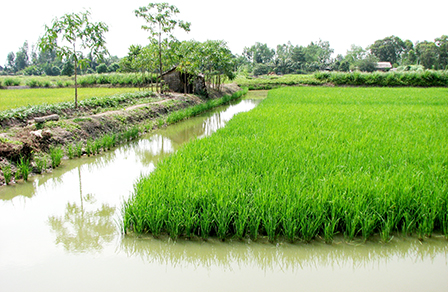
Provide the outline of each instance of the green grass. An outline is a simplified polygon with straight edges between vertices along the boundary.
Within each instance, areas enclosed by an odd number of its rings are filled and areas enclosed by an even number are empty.
[[[0,111],[22,107],[31,105],[52,104],[64,102],[70,102],[74,101],[74,88],[43,88],[39,89],[31,89],[9,90],[0,90]],[[125,93],[138,92],[138,88],[78,88],[78,100],[82,100],[94,97],[102,97]]]
[[[301,87],[277,89],[269,92],[268,98],[252,111],[239,114],[230,121],[227,126],[208,138],[194,141],[160,163],[151,175],[140,178],[134,187],[134,195],[124,203],[123,218],[125,230],[156,235],[166,232],[172,237],[197,235],[203,237],[235,238],[266,236],[274,242],[281,235],[289,241],[301,240],[307,242],[319,235],[329,244],[336,233],[343,234],[348,241],[358,238],[368,240],[374,234],[379,234],[382,241],[387,242],[395,234],[413,234],[421,238],[432,235],[436,231],[447,235],[448,187],[448,90],[437,88],[425,89],[411,88],[314,88]]]

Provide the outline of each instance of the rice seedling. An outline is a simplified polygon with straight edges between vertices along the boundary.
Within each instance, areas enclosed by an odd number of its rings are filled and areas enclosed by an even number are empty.
[[[87,156],[93,155],[95,154],[94,143],[93,138],[92,140],[91,138],[86,141],[86,146],[85,148]]]
[[[100,139],[96,139],[93,143],[93,154],[99,154],[101,150],[102,145],[102,141]]]
[[[66,153],[68,158],[71,159],[73,159],[75,155],[75,148],[73,144],[69,144],[67,147]]]
[[[5,181],[6,185],[8,185],[11,181],[12,176],[11,167],[10,165],[5,165],[1,167]]]
[[[63,150],[59,147],[51,147],[49,151],[50,156],[51,160],[51,164],[53,169],[57,167],[61,164],[62,158],[64,154]]]
[[[22,157],[20,157],[19,162],[17,165],[17,167],[20,172],[22,177],[23,177],[24,181],[28,181],[28,177],[32,169],[31,170],[30,160],[26,158]]]
[[[83,144],[82,142],[78,142],[77,144],[76,142],[75,151],[75,156],[79,158],[80,157],[83,155]]]
[[[19,168],[17,168],[16,172],[14,174],[15,181],[18,181],[21,177],[21,173]]]
[[[388,242],[398,231],[408,234],[416,232],[421,238],[429,236],[436,231],[446,232],[446,215],[448,195],[448,172],[446,168],[446,154],[448,150],[448,96],[444,88],[302,88],[279,88],[269,92],[268,98],[252,111],[235,116],[227,125],[208,138],[192,141],[160,163],[155,171],[135,185],[134,194],[124,206],[124,224],[126,231],[151,232],[150,226],[157,226],[157,233],[174,232],[174,237],[193,234],[206,239],[211,236],[222,238],[248,236],[255,241],[261,234],[273,241],[282,235],[289,241],[301,240],[307,242],[320,235],[330,244],[335,234],[342,233],[348,241],[361,237],[365,241],[378,233],[383,242]],[[158,206],[165,206],[163,215],[154,223],[149,214],[156,214]],[[187,211],[170,214],[171,210],[185,210],[186,201],[192,202]]]
[[[48,156],[46,155],[41,155],[37,156],[34,156],[34,160],[36,165],[36,169],[37,173],[42,173],[46,168],[47,170],[47,166]]]

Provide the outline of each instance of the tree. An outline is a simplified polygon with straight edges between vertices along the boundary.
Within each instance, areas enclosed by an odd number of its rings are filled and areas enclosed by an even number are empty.
[[[7,57],[7,61],[6,66],[9,70],[13,70],[15,62],[15,56],[14,52],[9,52],[11,53],[8,53]]]
[[[89,50],[91,55],[101,59],[106,54],[108,54],[105,43],[104,33],[108,32],[108,27],[104,22],[93,23],[89,20],[90,14],[89,10],[85,12],[66,14],[59,19],[55,18],[50,28],[45,24],[46,32],[39,42],[39,47],[44,51],[54,51],[59,57],[68,59],[73,58],[73,63],[75,79],[75,107],[78,108],[77,95],[77,70],[78,66],[82,69],[86,67],[88,63],[88,59],[84,58],[82,50]],[[58,44],[58,38],[62,38],[62,43],[68,43],[68,45],[62,44]]]
[[[427,69],[438,69],[439,50],[435,43],[433,42],[423,41],[425,42],[421,42],[416,45],[416,49],[420,64],[422,65]]]
[[[264,44],[257,42],[257,43],[249,48],[244,48],[244,53],[243,53],[249,61],[253,63],[254,65],[260,63],[264,64],[268,64],[272,62],[275,55],[275,50],[271,49],[266,45],[268,44]]]
[[[375,41],[370,47],[371,54],[375,56],[381,61],[391,62],[389,63],[396,64],[401,59],[401,55],[406,48],[405,43],[398,37],[394,36],[390,36],[380,40]]]
[[[16,54],[16,56],[14,62],[14,68],[15,72],[25,69],[29,64],[28,47],[28,43],[26,40],[23,45]]]
[[[99,74],[106,73],[108,69],[107,65],[104,63],[102,63],[96,67],[97,73]]]
[[[141,7],[137,10],[135,10],[135,17],[141,17],[146,21],[148,25],[142,25],[142,29],[149,31],[151,34],[150,40],[158,44],[159,73],[161,77],[163,72],[162,54],[163,56],[162,47],[163,43],[167,48],[169,41],[176,40],[172,32],[177,26],[185,31],[189,32],[191,23],[178,20],[174,18],[176,14],[180,13],[179,9],[174,6],[164,2],[165,3],[149,3],[148,6]],[[160,92],[163,93],[162,86]]]
[[[348,62],[350,65],[354,65],[355,64],[359,61],[365,58],[367,54],[366,50],[361,47],[362,46],[357,46],[354,44],[352,44],[350,49],[346,51],[346,56],[345,54],[344,60]]]
[[[443,35],[439,38],[436,38],[435,41],[436,46],[438,47],[439,53],[439,67],[442,69],[448,69],[448,37],[447,35]]]

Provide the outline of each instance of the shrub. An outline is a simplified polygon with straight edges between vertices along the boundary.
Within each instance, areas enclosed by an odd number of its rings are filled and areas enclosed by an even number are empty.
[[[6,166],[2,166],[3,175],[5,179],[5,183],[8,184],[10,183],[12,177],[11,166],[9,165],[4,165]]]
[[[51,148],[50,149],[50,158],[51,156],[52,167],[54,168],[58,167],[61,163],[63,155],[63,150],[59,147],[53,147]]]
[[[108,70],[107,65],[103,63],[99,65],[98,65],[96,69],[98,74],[106,73]]]
[[[22,176],[25,182],[26,181],[28,180],[29,173],[31,172],[31,168],[29,159],[27,159],[23,157],[21,157],[19,161],[19,164],[17,165],[18,169],[22,175]]]
[[[32,88],[35,88],[40,86],[39,82],[38,81],[34,79],[31,79],[26,81],[26,85]]]
[[[6,78],[4,81],[4,85],[7,86],[19,86],[20,84],[20,80],[11,78]]]

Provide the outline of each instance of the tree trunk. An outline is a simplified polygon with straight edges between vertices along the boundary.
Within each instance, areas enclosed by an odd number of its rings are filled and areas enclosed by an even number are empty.
[[[75,54],[74,66],[75,82],[75,107],[77,110],[78,106],[77,97],[78,97],[77,92],[77,58]]]
[[[161,39],[161,35],[162,33],[161,28],[161,24],[159,21],[159,59],[160,83],[160,93],[163,94],[163,89],[162,84],[163,78],[162,73],[163,75],[162,68],[162,54]]]

